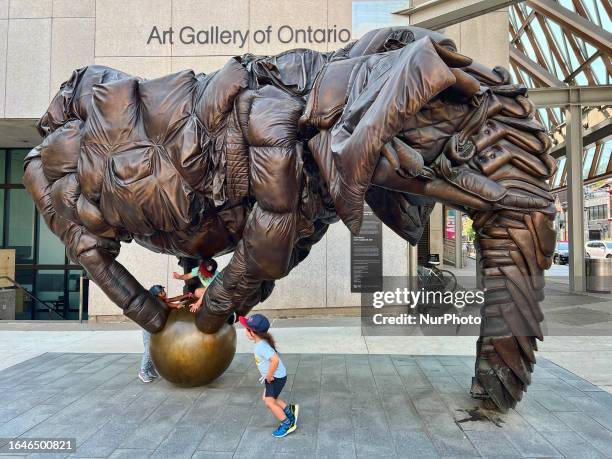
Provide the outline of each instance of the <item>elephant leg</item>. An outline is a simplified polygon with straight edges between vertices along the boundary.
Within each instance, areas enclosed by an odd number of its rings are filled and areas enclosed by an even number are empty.
[[[53,233],[60,238],[66,247],[66,254],[71,261],[81,265],[88,275],[104,292],[111,300],[123,309],[125,315],[150,332],[161,331],[170,312],[164,302],[153,296],[115,259],[120,249],[119,242],[109,239],[95,236],[84,227],[62,217],[55,210],[50,195],[51,185],[44,174],[39,150],[35,149],[27,156],[23,180],[25,186],[31,195],[39,212]]]
[[[550,267],[554,248],[555,234],[552,224],[551,216],[540,212],[525,213],[512,211],[487,212],[473,215],[477,237],[477,248],[480,256],[479,267],[482,278],[482,286],[485,290],[485,303],[482,309],[481,335],[477,343],[477,355],[471,393],[474,398],[482,399],[504,412],[513,407],[520,401],[530,382],[535,363],[536,339],[543,340],[543,335],[540,325],[544,318],[538,302],[544,299],[544,271]]]
[[[203,306],[196,316],[196,324],[201,331],[213,334],[227,319],[230,314],[246,315],[256,304],[266,299],[269,295],[276,280],[286,276],[296,262],[293,258],[294,249],[299,239],[306,235],[299,204],[301,195],[303,162],[302,157],[302,145],[297,140],[297,121],[303,109],[301,102],[274,88],[267,86],[255,94],[248,117],[248,124],[244,136],[249,145],[249,171],[251,192],[256,201],[247,219],[242,238],[237,245],[230,263],[207,289]]]

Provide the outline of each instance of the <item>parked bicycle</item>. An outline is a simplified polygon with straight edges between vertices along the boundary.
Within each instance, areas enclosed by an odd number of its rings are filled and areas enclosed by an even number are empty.
[[[457,281],[455,276],[451,271],[437,268],[440,264],[439,255],[435,254],[430,254],[428,257],[425,265],[419,265],[417,269],[418,282],[419,288],[429,291],[447,291],[454,292],[457,287]]]

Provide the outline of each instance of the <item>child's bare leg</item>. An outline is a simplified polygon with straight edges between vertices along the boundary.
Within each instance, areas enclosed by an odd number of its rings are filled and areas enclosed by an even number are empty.
[[[279,398],[278,398],[275,400],[277,405],[283,410],[286,408],[287,404],[286,402]]]
[[[282,408],[278,405],[276,400],[272,397],[265,397],[264,402],[266,406],[279,421],[284,421],[287,417]]]
[[[194,293],[196,300],[195,302],[191,304],[190,309],[190,311],[194,313],[198,311],[202,304],[203,300],[204,294],[206,290],[205,288],[197,288]]]

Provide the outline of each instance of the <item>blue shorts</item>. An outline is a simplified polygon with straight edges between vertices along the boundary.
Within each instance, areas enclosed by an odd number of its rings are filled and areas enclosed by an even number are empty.
[[[265,382],[265,397],[271,397],[275,399],[279,396],[287,381],[287,376],[280,378],[274,378],[271,383]]]

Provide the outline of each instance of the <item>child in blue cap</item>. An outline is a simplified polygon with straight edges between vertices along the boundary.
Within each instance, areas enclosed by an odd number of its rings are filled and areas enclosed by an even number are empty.
[[[156,370],[149,352],[151,333],[143,329],[143,338],[144,350],[141,362],[141,366],[138,378],[144,383],[149,383],[159,376]],[[184,307],[184,304],[180,302],[191,297],[194,296],[190,293],[170,298],[168,298],[163,286],[159,285],[154,285],[149,289],[149,293],[165,302],[168,307],[178,309]]]
[[[269,320],[261,314],[254,314],[248,318],[242,316],[238,319],[245,328],[248,339],[255,342],[254,354],[256,363],[261,375],[260,383],[265,381],[265,389],[262,398],[266,406],[280,422],[279,427],[271,434],[275,437],[283,437],[296,430],[299,405],[287,404],[279,396],[287,380],[286,370],[277,352],[274,339],[268,331],[270,326]]]

